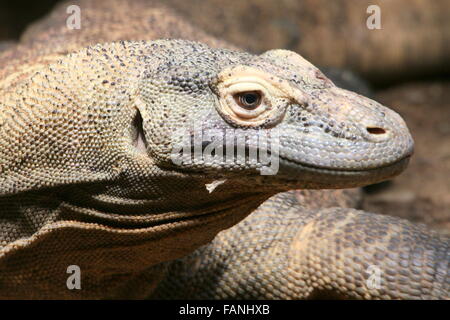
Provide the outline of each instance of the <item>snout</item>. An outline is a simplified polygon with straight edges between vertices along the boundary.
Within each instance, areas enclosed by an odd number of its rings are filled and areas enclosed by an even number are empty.
[[[399,114],[392,110],[371,99],[343,89],[335,88],[332,91],[346,99],[349,105],[346,109],[351,110],[347,115],[345,121],[348,125],[358,127],[361,139],[372,143],[372,149],[383,147],[387,153],[388,158],[384,160],[386,165],[412,155],[414,146],[413,139],[405,122]],[[384,158],[380,153],[379,157]]]
[[[297,130],[297,140],[282,141],[283,156],[286,160],[295,162],[305,166],[334,171],[364,171],[393,165],[412,156],[414,143],[410,133],[403,119],[395,112],[375,101],[343,89],[333,87],[324,89],[316,89],[309,92],[310,100],[307,106],[299,106],[290,110],[288,125],[290,130]]]

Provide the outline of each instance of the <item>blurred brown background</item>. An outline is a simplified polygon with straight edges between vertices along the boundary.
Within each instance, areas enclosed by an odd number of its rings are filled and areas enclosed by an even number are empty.
[[[316,65],[325,68],[331,78],[336,70],[329,67],[352,71],[354,73],[338,72],[340,78],[355,83],[355,89],[367,94],[366,85],[372,88],[372,97],[400,113],[408,124],[416,143],[416,151],[409,167],[404,174],[387,183],[366,187],[361,205],[365,210],[400,216],[417,222],[421,222],[450,233],[450,0],[371,0],[207,0],[148,0],[149,4],[161,3],[178,14],[180,19],[184,19],[216,37],[256,53],[274,48],[284,48],[296,51]],[[46,15],[59,0],[42,0],[34,2],[17,0],[0,2],[0,50],[19,39],[28,24]],[[370,14],[366,12],[368,5],[377,4],[381,10],[381,30],[369,30],[365,24]],[[360,75],[361,79],[355,78],[354,74]]]

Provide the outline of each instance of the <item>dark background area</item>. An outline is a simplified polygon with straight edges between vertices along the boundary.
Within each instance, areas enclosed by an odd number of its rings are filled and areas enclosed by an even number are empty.
[[[9,40],[18,40],[21,34],[30,23],[42,17],[49,12],[58,1],[56,0],[23,1],[20,0],[16,1],[3,1],[0,2],[0,41]]]

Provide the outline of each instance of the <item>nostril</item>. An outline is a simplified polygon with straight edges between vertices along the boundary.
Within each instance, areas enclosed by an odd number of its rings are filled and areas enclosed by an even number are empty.
[[[376,135],[385,134],[386,132],[386,130],[382,128],[378,127],[366,127],[367,131],[371,134],[378,134]]]

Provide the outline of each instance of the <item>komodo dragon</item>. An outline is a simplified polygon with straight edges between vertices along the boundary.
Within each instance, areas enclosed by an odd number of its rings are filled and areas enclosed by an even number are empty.
[[[161,40],[150,42],[117,42],[92,46],[39,69],[30,77],[5,88],[0,101],[1,185],[1,296],[7,297],[139,297],[151,294],[169,269],[163,262],[180,257],[213,239],[218,232],[236,224],[274,194],[296,188],[338,188],[359,186],[389,178],[403,171],[414,147],[405,123],[397,114],[373,101],[335,86],[317,69],[294,52],[274,49],[258,56],[225,49],[213,49],[199,43],[179,40]],[[351,210],[335,209],[301,213],[287,193],[264,203],[251,217],[218,237],[210,250],[217,259],[230,259],[230,275],[219,260],[206,279],[219,278],[211,293],[212,297],[223,295],[302,298],[314,293],[314,288],[336,290],[352,296],[371,298],[447,297],[448,238],[400,220]],[[235,128],[243,129],[250,139],[223,142],[224,148],[232,151],[232,159],[204,158],[175,162],[172,155],[177,141],[173,134],[181,126],[191,137],[212,129],[222,132]],[[262,149],[255,137],[279,132],[279,171],[274,175],[261,175],[264,166],[239,159],[233,148]],[[379,289],[371,289],[364,285],[366,269],[373,264],[380,268],[387,280]],[[67,266],[80,265],[83,277],[83,290],[66,289]],[[200,146],[212,141],[205,137]],[[207,188],[217,180],[215,189]],[[230,246],[237,256],[229,255]],[[257,262],[248,259],[256,254]],[[155,293],[164,292],[162,285]]]
[[[405,167],[412,153],[413,143],[405,124],[397,114],[374,101],[337,87],[312,65],[295,53],[283,50],[274,50],[258,55],[232,50],[214,49],[200,43],[180,40],[122,41],[95,45],[64,56],[54,62],[27,67],[0,80],[0,297],[8,298],[310,298],[333,295],[353,298],[448,298],[449,238],[406,221],[350,209],[305,209],[288,190],[355,187],[384,180],[399,174]],[[197,161],[173,162],[177,131],[181,128],[193,136],[205,130],[244,132],[254,139],[235,140],[232,146],[225,144],[224,149],[233,151],[231,162],[202,158]],[[255,143],[255,137],[277,136],[279,149],[268,149],[279,156],[279,171],[274,175],[260,175],[264,167],[238,158],[233,149],[260,150],[263,146]],[[68,290],[66,268],[75,264],[81,268],[81,289]],[[381,281],[378,286],[369,286],[371,271],[379,268]]]

